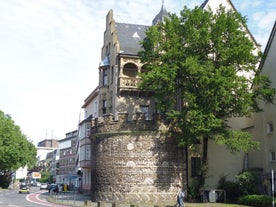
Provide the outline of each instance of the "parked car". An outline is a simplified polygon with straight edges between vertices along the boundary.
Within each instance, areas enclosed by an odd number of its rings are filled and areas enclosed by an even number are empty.
[[[49,185],[48,188],[49,193],[52,192],[58,193],[59,191],[59,189],[58,184],[53,183]]]
[[[40,190],[47,190],[48,188],[48,184],[46,183],[40,183]]]
[[[40,182],[36,182],[35,185],[36,187],[40,187],[41,185],[41,183]]]
[[[20,195],[22,193],[30,193],[30,189],[28,185],[25,183],[21,183],[19,187],[19,191]]]

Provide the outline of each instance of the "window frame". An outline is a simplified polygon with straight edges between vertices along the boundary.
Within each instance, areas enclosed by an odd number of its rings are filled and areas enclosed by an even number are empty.
[[[191,177],[198,177],[200,176],[201,166],[201,158],[199,157],[194,157],[196,156],[192,157],[191,158]]]

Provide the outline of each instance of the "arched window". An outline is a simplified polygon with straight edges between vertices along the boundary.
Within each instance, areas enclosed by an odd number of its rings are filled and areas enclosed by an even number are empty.
[[[138,72],[138,68],[135,64],[131,63],[128,63],[124,65],[123,69],[123,73],[125,76],[132,77],[136,77]]]
[[[141,68],[141,73],[143,73],[148,72],[147,65],[143,65]]]

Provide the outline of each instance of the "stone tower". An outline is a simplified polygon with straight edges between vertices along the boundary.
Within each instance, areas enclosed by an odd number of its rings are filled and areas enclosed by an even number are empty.
[[[99,66],[99,117],[92,121],[91,137],[92,143],[92,201],[99,201],[137,203],[146,203],[175,204],[175,186],[178,184],[184,184],[186,175],[185,153],[183,148],[178,148],[175,140],[168,132],[168,127],[161,117],[156,113],[154,95],[148,91],[144,91],[138,88],[138,85],[141,80],[139,73],[147,72],[144,66],[139,60],[138,53],[141,47],[139,42],[145,38],[145,32],[148,26],[143,25],[129,24],[116,22],[113,17],[113,10],[110,10],[106,17],[106,29],[104,33],[104,41],[102,49],[102,60]],[[152,22],[155,24],[162,20],[167,14],[163,4],[161,9]]]

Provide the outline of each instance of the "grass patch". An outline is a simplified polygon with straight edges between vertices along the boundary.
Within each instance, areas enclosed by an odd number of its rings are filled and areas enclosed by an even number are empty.
[[[251,207],[249,206],[235,204],[219,203],[185,203],[185,205],[183,206],[188,207]]]

